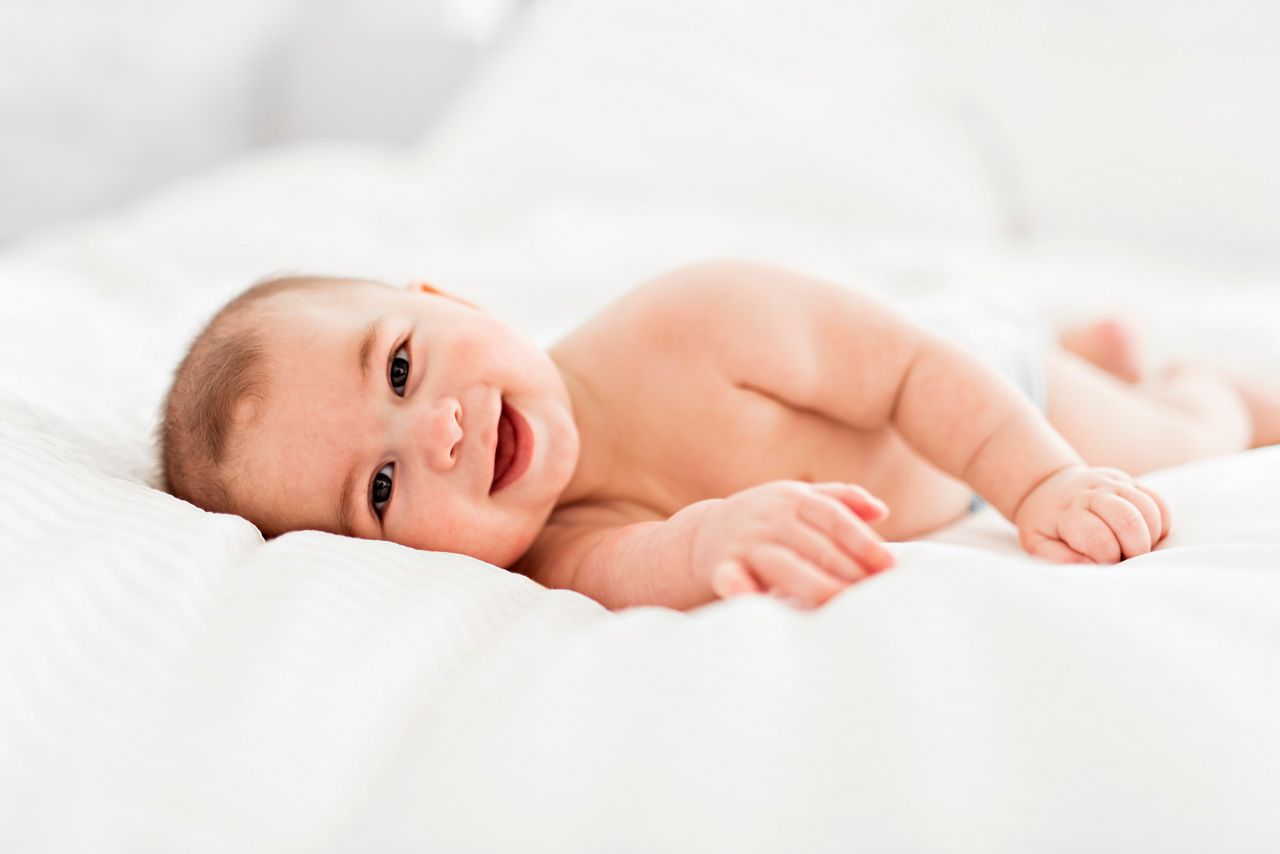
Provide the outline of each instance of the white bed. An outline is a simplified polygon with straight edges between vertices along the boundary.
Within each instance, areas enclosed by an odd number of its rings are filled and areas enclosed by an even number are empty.
[[[106,216],[44,232],[0,255],[0,851],[886,851],[1007,852],[1280,850],[1280,449],[1249,452],[1151,475],[1173,506],[1175,532],[1160,551],[1113,568],[1049,567],[1020,555],[1009,526],[988,510],[925,542],[894,545],[901,566],[808,614],[763,597],[716,604],[688,614],[645,608],[619,613],[469,559],[309,532],[265,542],[245,520],[203,513],[154,489],[150,428],[170,370],[199,321],[249,280],[283,268],[429,280],[463,294],[548,341],[642,278],[700,257],[742,254],[896,294],[973,286],[1017,288],[1059,319],[1106,306],[1140,311],[1157,352],[1177,350],[1280,376],[1280,206],[1266,207],[1280,159],[1220,162],[1221,181],[1254,189],[1206,192],[1204,220],[1175,216],[1155,185],[1130,198],[1111,185],[1070,189],[1096,197],[1098,238],[1072,232],[1083,204],[1032,155],[1052,135],[1019,110],[1001,162],[1027,157],[1016,205],[968,126],[938,98],[996,73],[956,55],[950,77],[918,64],[943,7],[913,2],[890,14],[815,2],[740,18],[727,1],[703,3],[549,3],[446,128],[406,152],[352,144],[285,147],[203,175]],[[995,24],[1038,26],[1035,15],[983,7]],[[1068,33],[1112,32],[1094,13]],[[1238,48],[1246,71],[1272,59]],[[1221,252],[1223,234],[1251,241]],[[1074,41],[1055,43],[1068,66]]]

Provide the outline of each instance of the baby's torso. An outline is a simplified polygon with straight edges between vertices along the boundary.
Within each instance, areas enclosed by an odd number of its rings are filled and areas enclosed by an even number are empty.
[[[687,505],[774,480],[847,481],[864,486],[891,506],[891,516],[875,528],[887,539],[900,540],[927,533],[965,514],[972,490],[923,461],[891,427],[872,431],[855,429],[734,384],[698,337],[673,332],[665,338],[620,314],[606,315],[575,333],[552,351],[557,362],[587,385],[606,420],[605,436],[582,435],[584,451],[589,453],[593,443],[605,442],[610,450],[607,483],[595,500],[638,515],[669,516]]]

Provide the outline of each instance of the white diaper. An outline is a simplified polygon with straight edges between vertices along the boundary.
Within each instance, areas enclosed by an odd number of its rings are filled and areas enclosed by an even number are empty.
[[[1010,293],[1002,291],[984,291],[977,293],[950,293],[915,297],[896,303],[901,311],[918,324],[967,348],[1013,383],[1043,412],[1046,406],[1047,388],[1045,361],[1053,340],[1051,330],[1031,304]]]

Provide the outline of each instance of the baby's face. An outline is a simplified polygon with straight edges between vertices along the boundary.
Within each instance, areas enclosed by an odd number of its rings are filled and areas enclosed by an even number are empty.
[[[229,461],[231,490],[237,506],[269,533],[313,529],[393,541],[417,548],[464,553],[501,566],[510,566],[533,542],[574,472],[579,446],[567,388],[549,356],[498,319],[447,297],[363,284],[328,291],[279,294],[267,304],[268,380],[264,401],[246,401],[236,417],[246,420]]]

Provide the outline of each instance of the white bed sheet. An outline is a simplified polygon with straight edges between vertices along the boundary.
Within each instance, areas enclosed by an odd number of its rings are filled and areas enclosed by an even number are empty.
[[[988,513],[931,542],[897,545],[900,567],[807,614],[764,598],[714,605],[689,614],[647,608],[612,614],[590,601],[466,559],[310,532],[265,543],[238,518],[208,515],[77,457],[78,449],[7,423],[0,430],[6,527],[0,645],[5,651],[0,696],[0,836],[7,850],[599,850],[1268,851],[1280,841],[1274,817],[1280,753],[1274,725],[1280,705],[1280,497],[1280,451],[1253,452],[1152,477],[1177,511],[1176,532],[1161,551],[1116,568],[1050,567],[1018,555],[1008,526]]]
[[[763,598],[716,604],[687,615],[655,608],[612,614],[589,600],[462,558],[308,532],[265,542],[243,519],[206,514],[153,489],[150,427],[171,366],[200,320],[250,279],[281,268],[430,280],[457,290],[548,341],[641,278],[707,255],[748,255],[894,293],[978,284],[1018,288],[1059,318],[1110,304],[1140,309],[1157,346],[1280,373],[1274,276],[1217,263],[1194,268],[1116,247],[1058,245],[1016,250],[980,236],[879,230],[769,193],[742,205],[704,198],[619,198],[616,185],[582,179],[558,192],[473,195],[491,149],[466,144],[524,114],[503,106],[526,68],[514,65],[438,144],[407,153],[353,145],[284,148],[200,177],[110,216],[52,231],[0,255],[0,850],[881,851],[1280,851],[1280,736],[1280,450],[1255,451],[1152,475],[1174,508],[1175,534],[1158,552],[1115,568],[1050,567],[1020,555],[1008,526],[988,510],[926,542],[896,545],[900,567],[807,614]],[[1205,283],[1215,286],[1214,312],[1204,311]]]

